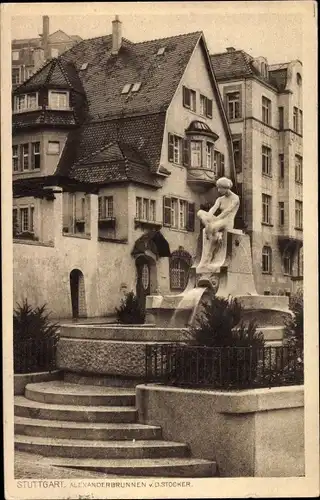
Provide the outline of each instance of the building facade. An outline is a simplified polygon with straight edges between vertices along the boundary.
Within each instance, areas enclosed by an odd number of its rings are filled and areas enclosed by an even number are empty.
[[[52,34],[49,33],[49,16],[43,16],[43,32],[38,38],[22,39],[16,39],[12,40],[12,47],[11,51],[12,59],[12,86],[15,88],[29,78],[43,63],[51,58],[58,56],[78,43],[83,39],[77,35],[68,35],[60,29]]]
[[[254,58],[243,51],[229,47],[225,53],[211,55],[211,60],[224,103],[232,134],[236,175],[239,188],[242,193],[243,212],[247,230],[251,236],[254,275],[258,293],[267,294],[289,294],[302,286],[303,272],[303,152],[302,63],[297,60],[284,64],[268,65],[268,61],[262,57]]]
[[[84,41],[50,61],[13,92],[13,185],[14,301],[19,302],[26,298],[33,305],[47,304],[55,317],[103,316],[113,314],[125,291],[134,290],[143,305],[148,294],[175,294],[185,288],[189,269],[196,252],[200,231],[196,213],[201,206],[214,203],[217,196],[215,181],[220,175],[227,175],[236,182],[233,160],[232,137],[203,34],[199,32],[140,43],[132,43],[121,36],[121,23],[117,18],[113,23],[111,35]]]

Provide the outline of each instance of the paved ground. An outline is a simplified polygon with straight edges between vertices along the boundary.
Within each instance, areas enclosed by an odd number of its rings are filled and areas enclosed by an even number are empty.
[[[74,469],[50,466],[46,464],[41,464],[41,457],[37,455],[30,457],[30,454],[22,452],[15,452],[15,462],[14,473],[15,479],[63,479],[86,478],[94,478],[99,479],[113,477],[118,477],[96,472],[91,472]]]

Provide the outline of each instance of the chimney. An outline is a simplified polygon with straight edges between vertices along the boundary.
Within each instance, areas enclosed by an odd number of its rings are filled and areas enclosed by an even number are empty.
[[[122,35],[121,33],[122,29],[122,24],[120,20],[118,15],[116,15],[114,21],[112,21],[112,49],[111,53],[114,55],[118,54],[119,51],[121,46],[122,40]]]
[[[41,47],[35,47],[33,53],[33,59],[34,71],[37,71],[42,65],[45,61],[44,53],[44,49]]]
[[[43,23],[42,42],[42,47],[44,51],[44,57],[46,61],[50,56],[49,51],[49,16],[43,16]]]
[[[227,52],[234,52],[236,49],[233,47],[228,47],[226,48]]]

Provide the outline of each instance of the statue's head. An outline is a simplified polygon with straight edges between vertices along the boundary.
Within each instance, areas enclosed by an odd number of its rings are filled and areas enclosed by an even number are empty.
[[[233,184],[231,180],[229,178],[225,177],[220,177],[216,182],[216,186],[219,193],[219,194],[224,195],[232,188]]]

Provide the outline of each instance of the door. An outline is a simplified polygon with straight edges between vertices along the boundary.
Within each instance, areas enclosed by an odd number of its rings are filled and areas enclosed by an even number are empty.
[[[86,317],[86,306],[85,297],[84,278],[83,273],[77,269],[73,269],[70,274],[70,286],[71,294],[72,310],[72,314],[73,318]]]
[[[138,257],[136,261],[137,273],[137,279],[136,294],[139,302],[142,308],[145,308],[146,302],[146,296],[150,294],[150,265],[148,261],[145,257]]]

